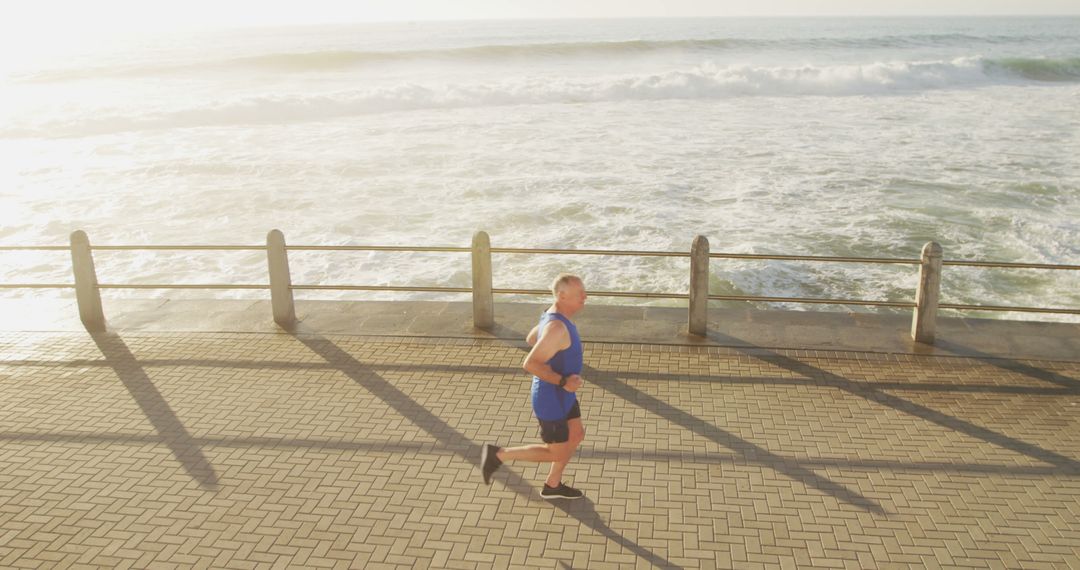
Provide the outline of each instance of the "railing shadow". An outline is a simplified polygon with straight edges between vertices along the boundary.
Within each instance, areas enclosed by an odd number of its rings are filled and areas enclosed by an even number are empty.
[[[668,421],[731,450],[751,462],[764,465],[806,485],[832,496],[838,500],[875,514],[886,514],[885,510],[877,503],[853,490],[849,489],[822,476],[792,460],[776,454],[763,447],[750,442],[631,386],[620,380],[616,374],[605,372],[586,366],[582,372],[591,386],[595,386],[634,405],[653,412]]]
[[[509,343],[516,344],[524,343],[524,341],[528,331],[522,331],[512,327],[496,322],[493,326],[487,329],[487,332],[492,335],[492,340],[501,340]],[[514,339],[509,341],[506,339]]]
[[[1045,382],[1066,388],[1073,392],[1080,392],[1080,381],[1043,369],[1010,359],[995,356],[955,342],[939,338],[935,343],[937,347],[953,353],[962,355],[966,358],[971,358],[1007,371],[1014,372]]]
[[[1019,385],[934,383],[924,382],[883,381],[874,383],[874,389],[950,393],[966,393],[1053,396],[1074,394],[1079,391],[1064,387],[1036,387]],[[268,361],[195,359],[141,359],[140,364],[145,368],[184,366],[261,370],[312,371],[333,369],[333,365],[327,364]],[[621,372],[617,375],[623,380],[667,380],[685,382],[781,386],[806,386],[807,380],[780,376],[758,376],[724,375],[720,374],[702,375],[662,373]],[[503,366],[431,364],[408,364],[380,363],[369,365],[373,370],[382,371],[425,372],[483,374],[520,374],[520,368]],[[31,360],[3,361],[3,367],[39,367],[46,366],[76,368],[110,366],[99,360],[74,359],[65,361]],[[993,363],[1002,369],[1024,372],[1025,368],[1012,368],[1009,364]],[[835,383],[819,380],[813,385],[823,387],[836,387]],[[1041,371],[1067,381],[1072,381],[1066,377],[1047,371]],[[521,349],[525,343],[504,343]],[[1042,370],[1017,363],[1018,366],[1033,370]]]
[[[371,367],[362,363],[327,338],[312,334],[293,334],[294,338],[363,388],[392,408],[403,417],[409,420],[439,442],[440,446],[451,451],[474,467],[479,467],[480,445],[471,442],[468,438],[382,377]],[[577,511],[563,509],[568,515],[633,553],[643,560],[660,567],[676,567],[672,563],[619,534],[608,526],[593,510]],[[530,500],[535,500],[535,492],[519,475],[507,466],[506,487],[518,495]]]
[[[740,351],[745,351],[748,355],[777,367],[788,370],[817,382],[823,382],[859,397],[997,446],[1070,471],[1080,470],[1080,462],[1068,457],[1015,438],[1008,436],[891,394],[886,393],[868,383],[857,383],[804,362],[760,347],[751,349],[735,348]],[[740,339],[710,331],[709,338],[725,344],[746,343]]]
[[[201,447],[220,447],[246,449],[257,448],[281,450],[298,449],[320,451],[333,451],[405,453],[423,453],[440,454],[446,452],[433,444],[409,442],[365,441],[350,441],[261,437],[203,437],[193,438],[193,442]],[[63,432],[41,433],[11,432],[0,432],[0,441],[9,441],[43,443],[68,443],[141,446],[148,445],[159,445],[164,441],[160,435],[115,434],[109,433]]]
[[[218,479],[213,467],[203,454],[199,445],[173,411],[121,337],[113,333],[92,331],[91,336],[100,351],[147,418],[161,436],[161,442],[165,443],[187,473],[205,489],[213,490],[217,488]]]
[[[637,389],[624,380],[628,378],[685,378],[681,375],[636,373],[609,373],[587,367],[584,373],[591,384],[729,449],[747,461],[763,465],[869,512],[882,513],[882,509],[869,499],[815,473],[811,469],[846,465],[926,471],[953,470],[969,473],[1013,473],[1024,475],[1080,474],[1080,462],[881,391],[896,383],[880,385],[850,380],[794,358],[755,346],[745,348],[744,354],[806,377],[806,384],[836,388],[1047,463],[1053,467],[960,465],[948,463],[900,464],[893,462],[851,462],[844,460],[796,460],[779,456]],[[145,368],[152,365],[196,365],[219,366],[238,365],[235,361],[162,360],[138,361],[119,335],[97,332],[91,335],[106,361],[72,361],[71,366],[100,365],[112,368],[160,436],[107,436],[96,439],[103,442],[135,441],[165,443],[187,471],[203,488],[215,489],[219,479],[200,448],[217,445],[233,446],[308,447],[355,450],[382,449],[386,444],[256,438],[220,439],[192,437],[149,378]],[[337,369],[436,439],[439,453],[452,453],[477,467],[480,447],[378,374],[390,370],[441,370],[465,372],[518,372],[516,368],[475,366],[364,364],[323,336],[293,334],[295,338],[327,363],[241,362],[239,366]],[[590,502],[555,505],[585,526],[654,565],[672,567],[672,563],[637,544],[608,527]],[[987,362],[1061,387],[1031,388],[1032,392],[1071,393],[1076,380],[1028,365],[984,356]],[[2,434],[0,439],[35,441],[94,441],[95,435]],[[535,499],[535,491],[514,470],[508,470],[506,488],[530,501]],[[585,457],[615,458],[612,452],[584,452]],[[685,454],[664,455],[663,451],[653,454],[657,460],[684,458]],[[732,336],[718,339],[729,344],[747,344]],[[50,361],[27,361],[24,365],[57,365]],[[712,457],[703,454],[697,461],[710,462]],[[401,446],[402,453],[416,448]],[[697,381],[710,381],[704,375]]]
[[[1031,477],[1080,474],[1080,469],[1071,469],[1052,466],[1036,466],[941,462],[907,462],[877,459],[805,458],[791,461],[810,469],[867,469],[917,473],[980,474]],[[442,448],[439,444],[377,441],[351,441],[261,437],[196,437],[191,441],[201,448],[216,447],[235,448],[294,449],[356,452],[411,453],[460,456],[456,452]],[[36,443],[64,443],[141,446],[163,444],[161,435],[145,435],[75,432],[20,432],[0,431],[0,441]],[[656,462],[680,461],[698,464],[734,464],[742,460],[736,455],[724,456],[711,453],[697,453],[681,451],[651,451],[587,448],[579,452],[579,456],[603,460],[619,460],[631,453],[638,459]]]
[[[581,372],[590,384],[596,386],[634,405],[653,412],[668,421],[712,441],[741,455],[750,461],[763,464],[791,478],[868,512],[882,514],[887,513],[879,504],[856,492],[817,474],[793,461],[778,455],[641,391],[620,380],[617,374],[605,372],[586,365]]]

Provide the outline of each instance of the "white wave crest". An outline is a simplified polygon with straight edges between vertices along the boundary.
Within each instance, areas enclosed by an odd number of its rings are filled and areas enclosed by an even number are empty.
[[[834,96],[871,95],[932,89],[965,88],[1013,79],[989,74],[983,58],[971,57],[945,61],[917,62],[882,62],[864,65],[781,67],[759,67],[744,65],[721,67],[710,64],[691,69],[641,76],[600,78],[588,81],[539,78],[507,80],[495,83],[429,86],[408,83],[391,86],[314,95],[265,95],[175,109],[83,109],[69,115],[36,122],[14,122],[0,127],[0,138],[84,136],[128,131],[318,121],[373,113],[518,105],[584,103],[637,100],[714,99],[749,96]]]

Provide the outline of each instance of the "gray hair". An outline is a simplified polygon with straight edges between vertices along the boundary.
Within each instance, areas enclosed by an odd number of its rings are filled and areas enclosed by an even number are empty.
[[[558,297],[559,292],[572,283],[583,284],[583,280],[578,275],[567,273],[560,273],[551,284],[551,290],[554,297]]]

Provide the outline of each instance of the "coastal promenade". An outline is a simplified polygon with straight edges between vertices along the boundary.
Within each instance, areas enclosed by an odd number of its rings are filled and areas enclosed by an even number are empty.
[[[477,468],[482,443],[526,444],[538,440],[529,406],[523,337],[544,305],[496,304],[496,326],[489,332],[473,330],[468,303],[296,302],[299,325],[289,332],[274,326],[265,301],[107,301],[108,332],[85,332],[73,301],[0,301],[5,318],[0,329],[0,567],[68,566],[249,568],[253,567],[614,568],[890,567],[1080,568],[1080,325],[942,318],[934,347],[910,342],[910,316],[713,309],[706,339],[685,335],[685,309],[590,306],[581,315],[587,382],[580,394],[587,437],[566,478],[586,493],[586,500],[550,504],[539,497],[543,467],[510,463],[485,487]]]

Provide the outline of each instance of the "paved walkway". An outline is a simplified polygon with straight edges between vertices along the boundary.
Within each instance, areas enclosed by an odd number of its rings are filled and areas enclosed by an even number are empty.
[[[521,462],[499,472],[490,488],[481,483],[477,467],[482,442],[513,444],[536,441],[520,344],[498,339],[450,339],[301,334],[124,332],[94,336],[78,332],[0,332],[0,567],[69,565],[244,568],[265,565],[323,567],[522,567],[549,568],[661,567],[874,567],[898,565],[969,567],[1080,567],[1080,363],[845,352],[587,343],[587,386],[580,392],[588,436],[567,477],[588,499],[564,504],[548,504],[538,496],[541,468]]]

